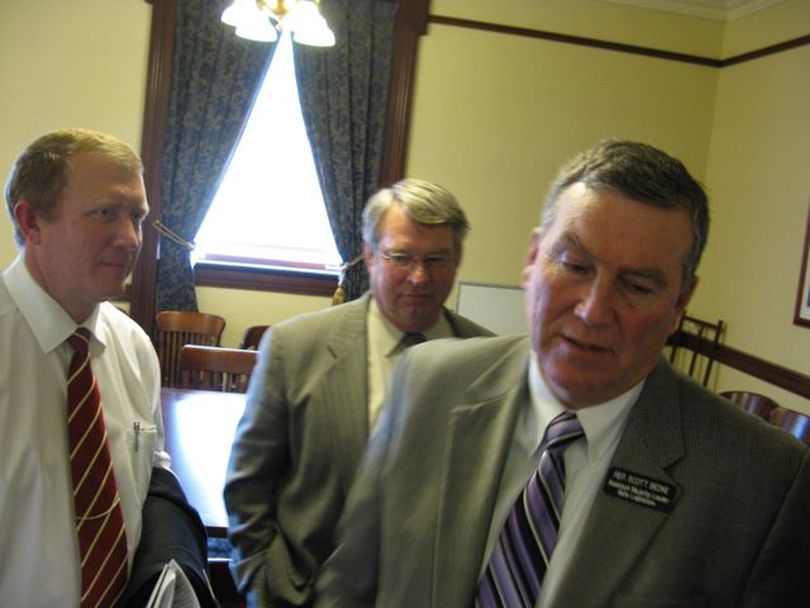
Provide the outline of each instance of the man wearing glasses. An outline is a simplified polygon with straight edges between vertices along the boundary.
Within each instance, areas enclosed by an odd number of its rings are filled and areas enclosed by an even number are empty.
[[[307,606],[313,602],[313,586],[320,566],[333,549],[333,532],[349,487],[384,398],[391,369],[404,348],[427,339],[491,335],[488,330],[447,310],[443,305],[452,288],[462,254],[462,242],[470,226],[454,195],[436,184],[408,178],[371,196],[363,213],[364,257],[370,280],[370,292],[354,301],[274,325],[260,346],[260,358],[252,378],[245,415],[239,425],[230,460],[225,496],[229,517],[229,536],[235,548],[234,572],[239,588],[248,592],[251,606]]]

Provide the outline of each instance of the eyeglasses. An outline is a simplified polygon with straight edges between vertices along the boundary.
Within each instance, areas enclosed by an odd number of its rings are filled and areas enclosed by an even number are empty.
[[[420,256],[407,252],[403,252],[384,250],[379,253],[384,260],[394,268],[401,270],[413,271],[416,266],[421,263],[427,272],[431,272],[435,270],[445,270],[451,267],[455,264],[455,258],[449,254],[429,254],[424,256]]]

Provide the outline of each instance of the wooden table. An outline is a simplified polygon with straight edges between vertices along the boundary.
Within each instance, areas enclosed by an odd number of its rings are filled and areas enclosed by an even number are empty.
[[[166,449],[172,458],[172,469],[177,475],[191,505],[197,509],[210,536],[225,537],[227,527],[227,517],[223,497],[223,490],[229,456],[236,427],[245,407],[245,394],[170,388],[163,387],[161,391],[161,401],[166,437]]]

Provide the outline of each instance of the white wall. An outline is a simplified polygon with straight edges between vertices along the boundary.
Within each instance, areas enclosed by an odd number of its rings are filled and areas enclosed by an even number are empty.
[[[0,80],[3,84],[0,106],[2,129],[0,136],[0,172],[4,184],[13,160],[23,148],[41,134],[63,127],[84,127],[112,133],[139,150],[144,105],[151,8],[144,0],[1,0],[0,5]],[[4,212],[0,214],[0,267],[5,267],[16,255],[8,213]]]

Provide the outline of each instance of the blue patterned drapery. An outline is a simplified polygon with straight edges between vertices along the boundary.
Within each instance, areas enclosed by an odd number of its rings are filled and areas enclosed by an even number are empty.
[[[396,0],[324,0],[319,7],[336,37],[336,46],[324,49],[295,45],[296,69],[303,115],[313,152],[328,215],[339,253],[345,262],[362,253],[361,214],[366,200],[379,188],[384,145],[390,74],[393,56],[396,15],[400,3]],[[348,271],[343,286],[346,300],[355,299],[368,288],[368,276],[362,263]]]
[[[248,41],[234,35],[233,29],[220,22],[221,13],[230,0],[176,0],[176,24],[170,101],[162,164],[160,221],[188,242],[192,240],[203,220],[243,127],[275,46]],[[157,311],[168,309],[197,310],[193,273],[187,249],[167,238],[161,238],[157,282]]]

